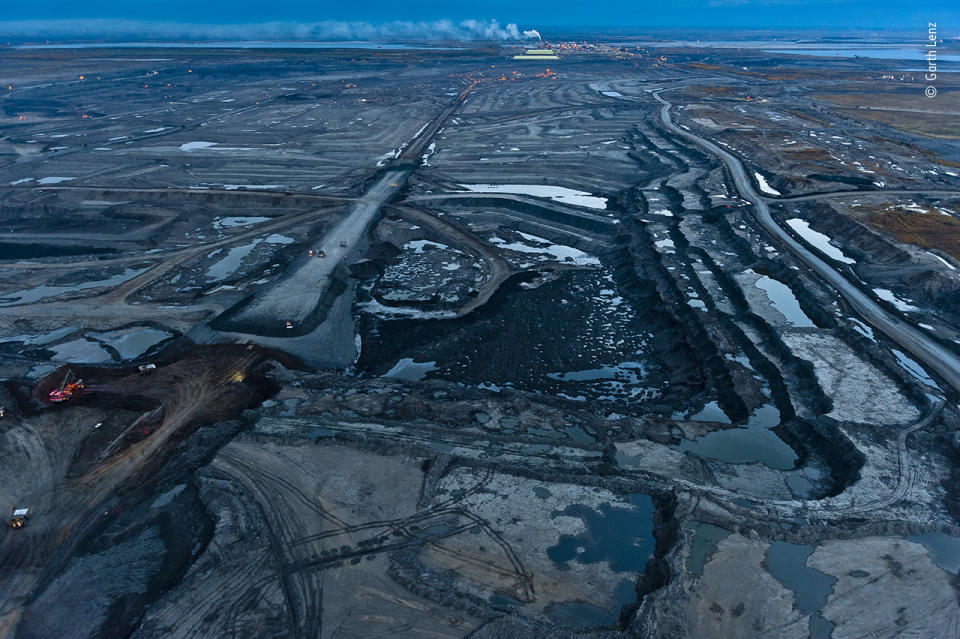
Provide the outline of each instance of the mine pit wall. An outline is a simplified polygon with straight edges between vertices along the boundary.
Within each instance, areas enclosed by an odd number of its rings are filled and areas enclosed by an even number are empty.
[[[831,402],[817,382],[812,364],[795,356],[774,328],[751,310],[740,285],[727,271],[719,267],[706,251],[702,251],[701,256],[705,264],[709,266],[719,286],[736,310],[738,317],[762,336],[761,346],[777,357],[783,364],[784,368],[778,368],[757,350],[758,359],[756,364],[751,358],[751,364],[767,369],[770,374],[766,377],[773,387],[781,385],[774,380],[781,379],[785,391],[788,386],[784,374],[791,378],[793,386],[801,392],[802,398],[811,411],[818,413],[830,412]],[[753,265],[757,258],[747,242],[733,231],[728,219],[717,210],[710,211],[708,220],[719,233],[720,237],[732,246],[746,269]],[[781,399],[785,408],[789,405],[786,415],[796,414],[789,395]],[[752,344],[745,334],[742,339]],[[751,350],[756,350],[754,345]]]
[[[739,345],[747,353],[752,365],[767,379],[784,423],[774,430],[799,454],[798,465],[803,463],[812,450],[824,460],[830,470],[832,486],[823,496],[837,495],[858,479],[865,458],[840,431],[833,419],[818,417],[808,421],[796,420],[786,377],[790,379],[798,401],[815,414],[824,415],[832,409],[832,402],[824,393],[818,382],[811,363],[795,356],[772,326],[751,311],[740,285],[724,270],[717,267],[705,250],[699,256],[710,267],[715,279],[743,321],[761,335],[763,348],[776,356],[782,363],[780,368],[757,351],[756,345],[740,332],[733,332]],[[758,268],[766,271],[789,286],[806,314],[818,325],[833,329],[831,333],[850,343],[858,353],[867,353],[869,359],[902,384],[906,381],[903,371],[895,371],[889,359],[877,358],[872,349],[866,349],[853,332],[841,329],[832,315],[828,314],[814,294],[810,292],[801,276],[790,267],[755,256],[748,242],[734,231],[722,209],[712,209],[705,217],[746,264],[745,268]],[[917,399],[918,388],[910,388],[910,398]]]
[[[632,630],[632,621],[643,606],[645,598],[657,591],[668,586],[677,574],[670,560],[671,555],[677,553],[682,546],[682,532],[684,523],[677,515],[678,500],[673,493],[665,494],[651,495],[655,508],[653,527],[656,542],[653,556],[649,559],[636,586],[636,602],[626,606],[620,611],[619,626],[627,631]]]
[[[85,556],[109,552],[119,544],[153,536],[160,540],[163,549],[158,555],[155,549],[122,558],[122,562],[138,561],[152,565],[146,571],[142,591],[124,593],[105,611],[106,619],[99,627],[104,636],[127,636],[136,629],[146,608],[180,581],[213,537],[214,521],[206,505],[199,495],[193,473],[211,461],[219,449],[248,425],[243,420],[227,420],[199,428],[186,439],[174,443],[163,459],[153,461],[143,475],[147,480],[124,489],[92,509],[92,515],[71,532],[75,542],[62,545],[52,559],[49,570],[31,594],[17,634],[18,639],[48,639],[51,628],[62,630],[71,626],[71,620],[62,616],[88,612],[88,608],[64,608],[59,600],[48,595],[48,589],[58,579],[76,580]],[[165,506],[153,506],[157,494],[173,488],[184,483],[184,489]],[[128,578],[128,570],[121,564],[115,570],[117,579]],[[82,605],[96,608],[101,603],[92,600]]]
[[[604,256],[604,260],[613,268],[613,276],[620,294],[626,298],[656,336],[652,344],[654,356],[670,373],[670,382],[666,390],[667,395],[676,395],[675,400],[688,400],[706,392],[708,382],[698,364],[699,357],[695,348],[691,343],[681,322],[673,317],[660,294],[657,282],[647,278],[642,265],[643,257],[641,250],[625,235],[620,238],[623,243],[619,248],[613,249]]]
[[[621,224],[629,235],[628,245],[621,255],[625,262],[622,267],[615,270],[615,277],[622,277],[622,285],[637,288],[640,278],[652,281],[661,300],[658,311],[672,318],[682,332],[689,361],[703,370],[705,374],[704,385],[715,394],[720,405],[733,421],[748,418],[749,412],[740,396],[736,393],[734,383],[722,357],[713,342],[703,328],[696,314],[701,312],[687,304],[687,297],[678,287],[675,280],[666,269],[659,254],[654,248],[654,242],[644,225],[626,216]],[[628,210],[637,211],[637,204],[627,202]]]
[[[776,220],[796,238],[802,242],[785,223],[786,219],[798,216],[811,222],[814,228],[842,241],[845,253],[858,261],[853,265],[844,265],[843,269],[849,269],[868,282],[876,282],[876,286],[889,287],[891,276],[883,272],[888,269],[896,274],[896,284],[910,290],[912,297],[924,305],[945,313],[952,324],[960,321],[960,283],[954,278],[945,276],[932,269],[924,269],[914,261],[909,253],[900,248],[866,225],[837,211],[829,203],[816,201],[791,203],[787,201],[771,209]],[[902,312],[881,299],[880,303],[892,314],[902,316]],[[872,296],[872,291],[856,277],[851,281]],[[903,279],[900,269],[915,269],[913,274]],[[788,207],[797,207],[801,213],[795,214],[788,212]],[[935,249],[919,247],[934,253],[940,253]],[[948,342],[941,342],[946,346],[957,349]]]
[[[944,454],[950,463],[951,474],[942,484],[947,491],[946,508],[955,521],[960,522],[960,409],[955,406],[946,405],[941,416],[945,432],[938,434],[937,438],[944,450]]]
[[[687,611],[683,607],[687,597],[684,591],[683,579],[686,572],[686,551],[689,545],[685,538],[685,527],[688,522],[695,521],[714,525],[749,538],[759,538],[770,541],[779,540],[794,544],[819,545],[830,540],[858,539],[876,536],[885,537],[908,536],[932,532],[930,526],[901,520],[873,521],[854,519],[828,527],[808,523],[803,519],[771,521],[766,515],[729,503],[724,503],[721,509],[703,506],[699,497],[684,492],[672,497],[673,505],[670,510],[671,520],[663,525],[675,536],[661,558],[658,538],[657,557],[667,577],[656,590],[646,593],[627,620],[626,634],[631,637],[685,637],[690,633],[683,622]],[[960,526],[940,526],[936,531],[955,536],[960,534]],[[958,576],[954,584],[960,583]]]
[[[827,311],[805,284],[802,276],[792,269],[764,258],[757,265],[765,270],[772,266],[778,267],[776,271],[770,271],[772,275],[790,286],[805,313],[819,326],[831,329],[830,333],[844,342],[856,353],[893,380],[899,389],[915,404],[920,407],[929,406],[928,389],[894,361],[892,355],[880,348],[880,344],[901,350],[900,346],[890,340],[881,331],[875,330],[876,343],[850,328],[849,322],[838,323],[835,317]],[[873,237],[875,241],[882,242],[870,231],[830,209],[832,218],[841,218],[846,220],[837,224],[849,230],[856,230],[858,235]],[[898,316],[908,323],[912,323],[914,319],[883,300],[879,301],[891,315]],[[855,274],[848,280],[869,296],[873,296],[872,289]],[[837,297],[837,301],[847,316],[859,317],[842,298]],[[897,251],[896,262],[901,263],[901,258],[910,263],[909,256],[894,247],[887,246],[888,250]],[[780,223],[789,216],[781,209],[776,213]],[[954,393],[948,384],[940,385],[950,397]],[[957,301],[951,299],[960,309],[960,287],[958,287]],[[955,346],[943,340],[938,341],[955,351]],[[859,251],[848,252],[856,258]],[[935,376],[935,372],[927,369],[928,373]]]
[[[751,364],[768,382],[774,402],[781,414],[781,425],[773,430],[798,453],[798,466],[802,466],[813,450],[825,462],[830,470],[833,486],[821,497],[839,493],[857,480],[865,458],[839,430],[834,421],[824,417],[816,417],[811,420],[798,420],[784,374],[792,378],[797,399],[814,412],[823,415],[831,409],[831,403],[816,380],[811,363],[794,356],[773,328],[750,311],[739,285],[720,269],[711,269],[716,280],[738,313],[738,319],[751,326],[762,338],[761,344],[765,350],[776,354],[782,363],[782,369],[768,359],[747,336],[734,325],[732,320],[726,320],[735,343],[747,354]],[[710,265],[712,261],[707,253],[702,253],[704,263]]]
[[[748,357],[753,365],[768,381],[774,401],[781,413],[782,423],[775,430],[798,453],[798,464],[802,465],[814,450],[830,468],[832,485],[822,496],[837,494],[857,480],[865,458],[828,418],[816,418],[809,423],[795,420],[795,412],[784,374],[789,375],[799,400],[815,414],[828,413],[832,405],[817,381],[812,364],[795,356],[772,327],[750,310],[741,288],[703,249],[691,246],[679,228],[679,220],[674,217],[658,221],[667,227],[678,254],[696,254],[712,272],[718,284],[734,306],[739,317],[763,337],[763,346],[777,356],[783,369],[763,355],[731,318],[718,313],[718,322]],[[832,315],[826,312],[818,299],[807,289],[803,280],[793,269],[755,254],[749,243],[734,231],[722,209],[712,209],[705,193],[697,187],[704,208],[703,221],[712,224],[745,265],[767,272],[790,287],[804,311],[818,326],[836,329],[837,323]],[[652,247],[652,239],[643,227],[624,216],[623,221],[631,232],[644,240],[639,248],[634,241],[625,254],[641,251],[655,273],[661,297],[672,297],[680,309],[678,320],[687,332],[688,345],[695,348],[704,343],[713,344],[703,332],[693,309],[689,306]],[[704,358],[710,382],[726,412],[736,421],[747,416],[746,406],[738,410],[729,399],[736,392],[722,359],[715,350]],[[700,213],[683,209],[683,194],[673,187],[662,184],[659,190],[675,210],[685,210],[687,215]],[[712,299],[697,279],[690,281],[706,303],[713,307]],[[637,210],[625,196],[619,202],[625,211]],[[708,166],[711,160],[696,150],[688,150]],[[622,269],[618,269],[618,285],[624,286]],[[611,255],[613,261],[624,260],[624,253]],[[680,165],[688,166],[685,161],[675,158]],[[645,210],[645,202],[641,202],[641,212]]]
[[[53,636],[68,636],[75,617],[86,623],[89,616],[105,615],[95,636],[128,636],[139,624],[146,607],[179,583],[213,536],[214,520],[206,502],[197,493],[196,472],[210,463],[221,447],[250,425],[246,418],[256,415],[242,409],[252,403],[256,406],[279,390],[277,383],[264,374],[269,363],[261,361],[242,384],[246,385],[243,404],[211,407],[217,412],[243,416],[215,422],[204,416],[184,425],[159,454],[151,458],[111,495],[92,506],[63,539],[24,605],[26,611],[18,628],[17,638],[44,639]],[[106,609],[102,599],[76,599],[57,595],[77,587],[89,587],[91,577],[85,562],[94,554],[107,571],[97,577],[113,585],[112,578],[120,584],[104,597],[114,602]],[[87,377],[113,378],[136,375],[135,369],[89,367],[76,369]],[[165,504],[157,504],[158,496],[180,485],[184,487]],[[294,358],[274,352],[286,366],[297,366]],[[98,401],[110,406],[110,396],[88,396],[87,401]],[[230,346],[227,353],[245,353],[243,346]],[[71,469],[77,469],[79,460],[72,460]],[[124,547],[133,554],[122,555]]]

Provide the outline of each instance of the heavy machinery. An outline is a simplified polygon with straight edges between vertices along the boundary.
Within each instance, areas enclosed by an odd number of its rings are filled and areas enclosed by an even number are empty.
[[[12,515],[9,520],[9,523],[12,528],[21,528],[25,525],[29,510],[28,508],[15,508]]]
[[[48,397],[51,402],[63,402],[70,399],[83,390],[84,386],[82,379],[77,379],[71,370],[68,370],[63,380],[58,388],[50,392]]]

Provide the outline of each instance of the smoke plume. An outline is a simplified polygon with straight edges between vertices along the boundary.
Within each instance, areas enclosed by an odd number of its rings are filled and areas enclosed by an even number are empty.
[[[523,31],[524,38],[531,39],[535,37],[542,42],[542,38],[540,33],[537,29],[527,30]]]

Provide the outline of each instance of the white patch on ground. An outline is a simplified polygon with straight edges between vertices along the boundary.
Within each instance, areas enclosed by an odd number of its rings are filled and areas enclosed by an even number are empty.
[[[402,248],[406,250],[412,250],[417,254],[422,254],[427,246],[428,247],[440,249],[449,249],[449,247],[443,244],[422,239],[420,240],[415,240],[405,243]]]
[[[692,121],[712,131],[721,130],[723,127],[719,125],[716,121],[711,118],[707,117],[696,117],[691,119]]]
[[[151,509],[163,507],[170,503],[176,495],[183,491],[187,484],[179,484],[162,494],[154,500],[150,507]]]
[[[520,242],[507,243],[504,239],[495,236],[490,238],[490,243],[497,244],[499,248],[523,253],[545,255],[561,262],[573,262],[579,265],[600,265],[599,259],[575,248],[566,245],[554,244],[543,238],[534,235],[523,233],[517,233],[527,240],[543,246],[534,246]]]
[[[820,251],[832,259],[845,264],[855,264],[856,260],[848,257],[838,248],[831,243],[831,237],[810,228],[809,223],[805,220],[798,218],[787,219],[787,224],[799,235],[806,241]]]
[[[382,376],[387,378],[402,379],[412,381],[419,381],[425,378],[428,372],[437,369],[435,361],[417,362],[410,358],[403,358]]]
[[[873,331],[871,327],[865,324],[856,318],[852,317],[848,318],[854,325],[854,330],[863,335],[872,341],[876,341]]]
[[[275,189],[283,187],[285,185],[273,184],[224,184],[223,186],[225,190],[252,189]]]
[[[12,181],[8,184],[13,185],[17,185],[30,182],[34,179],[30,177],[25,177],[27,178],[23,178],[16,180]]]
[[[191,151],[195,150],[208,148],[212,147],[216,145],[216,143],[203,141],[194,141],[192,142],[185,143],[179,146],[181,151]]]
[[[40,178],[37,182],[44,185],[51,184],[57,184],[63,182],[70,181],[75,179],[75,177],[48,177]]]
[[[387,161],[397,158],[403,150],[403,146],[402,146],[374,158],[378,160],[375,166],[380,167],[384,166]]]
[[[861,359],[842,341],[829,335],[817,334],[800,334],[787,332],[781,337],[797,356],[813,364],[818,381],[826,394],[833,401],[833,408],[828,416],[841,421],[887,424],[907,424],[916,420],[920,413],[899,390],[892,380],[871,364]]]
[[[358,304],[357,306],[361,311],[375,315],[382,318],[390,318],[403,317],[417,319],[450,319],[456,317],[456,313],[452,311],[422,311],[417,309],[407,307],[387,306],[375,300]]]
[[[243,217],[234,216],[230,217],[215,217],[212,223],[214,229],[217,230],[228,228],[248,226],[270,220],[270,217]]]
[[[436,142],[431,142],[427,149],[427,152],[422,155],[422,166],[430,166],[428,159],[436,150]]]
[[[769,186],[764,176],[757,172],[754,173],[757,180],[760,190],[765,193],[771,195],[779,196],[781,193]]]
[[[956,267],[955,267],[946,260],[943,258],[933,253],[928,253],[928,254],[940,261],[942,263],[950,269],[952,270],[956,270]]]
[[[596,209],[606,209],[607,203],[607,198],[596,196],[588,192],[580,191],[563,187],[546,185],[502,184],[461,184],[460,186],[472,192],[487,193],[499,193],[525,195],[547,198],[562,203]]]
[[[898,310],[907,312],[920,310],[915,306],[911,305],[898,297],[890,290],[881,288],[874,288],[873,290],[877,297],[894,305]]]

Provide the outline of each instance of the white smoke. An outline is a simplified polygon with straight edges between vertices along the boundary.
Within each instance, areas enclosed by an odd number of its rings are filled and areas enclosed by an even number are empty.
[[[523,38],[529,39],[536,38],[542,42],[542,38],[540,32],[534,29],[530,29],[532,30],[527,30],[523,31]]]
[[[125,38],[140,37],[155,39],[277,39],[288,38],[310,40],[354,40],[397,39],[479,41],[517,41],[525,38],[540,37],[537,31],[524,31],[522,35],[517,25],[511,22],[503,26],[496,20],[476,20],[396,21],[379,24],[364,22],[327,21],[314,23],[278,22],[254,24],[214,25],[167,22],[86,19],[82,20],[33,20],[0,22],[0,36],[47,39],[56,38],[100,38],[114,41]]]

